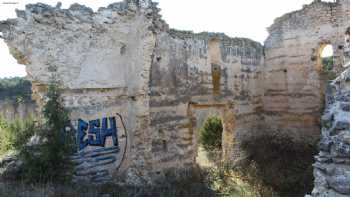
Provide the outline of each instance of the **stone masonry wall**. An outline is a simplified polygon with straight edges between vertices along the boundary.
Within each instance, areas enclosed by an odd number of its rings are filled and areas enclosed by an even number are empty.
[[[41,107],[44,101],[48,83],[53,79],[59,80],[64,91],[62,96],[66,107],[71,111],[71,125],[66,128],[77,133],[77,153],[72,157],[77,164],[74,180],[98,183],[110,181],[141,185],[152,183],[171,177],[166,175],[168,171],[182,171],[195,167],[196,145],[196,109],[201,108],[220,110],[224,125],[223,143],[225,159],[234,159],[235,140],[258,132],[262,99],[261,83],[263,59],[263,48],[259,43],[246,39],[230,38],[222,34],[181,32],[168,29],[168,25],[161,20],[155,3],[145,0],[127,0],[112,4],[95,12],[85,6],[74,4],[68,9],[61,9],[59,4],[55,7],[42,4],[28,4],[25,11],[17,11],[18,18],[0,22],[0,31],[12,54],[20,63],[26,65],[28,76],[33,85],[33,97]]]
[[[320,53],[325,44],[332,44],[335,54],[335,72],[342,71],[344,46],[343,41],[346,30],[350,25],[350,1],[340,0],[330,4],[316,0],[299,11],[293,12],[276,19],[274,24],[268,29],[270,34],[265,43],[265,48],[260,44],[251,40],[242,38],[231,38],[223,34],[213,33],[199,33],[171,30],[161,18],[156,4],[148,0],[125,0],[94,12],[89,8],[75,3],[68,9],[61,9],[59,3],[55,8],[41,3],[27,5],[25,10],[16,11],[18,18],[0,22],[0,31],[12,54],[18,62],[27,66],[27,74],[33,85],[33,97],[41,107],[45,100],[45,92],[51,79],[59,80],[63,89],[64,104],[71,112],[72,124],[66,128],[77,133],[77,153],[72,157],[77,164],[75,180],[98,183],[108,181],[127,183],[138,185],[154,183],[169,178],[168,171],[176,172],[194,168],[197,148],[197,125],[206,115],[197,111],[213,110],[222,117],[223,123],[223,160],[234,160],[240,157],[239,145],[242,141],[264,133],[286,135],[296,140],[314,144],[320,133],[320,118],[324,105],[324,93],[327,79],[323,78]]]
[[[203,33],[197,34],[172,30],[161,34],[157,38],[151,71],[150,88],[151,95],[150,102],[151,129],[154,133],[152,139],[152,149],[157,157],[156,168],[161,170],[165,166],[174,166],[174,158],[180,163],[191,166],[195,162],[196,150],[196,122],[199,118],[194,114],[198,108],[217,109],[221,111],[224,127],[224,134],[229,135],[228,139],[223,138],[223,143],[234,143],[232,138],[236,138],[236,142],[247,135],[254,135],[260,122],[261,99],[262,93],[259,82],[261,78],[262,52],[262,45],[247,39],[230,38],[222,34]],[[235,122],[235,128],[227,128],[234,121],[224,118],[225,114],[234,116]],[[226,105],[230,113],[225,113]],[[228,158],[235,158],[231,154]]]
[[[311,5],[307,5],[301,10],[287,14],[275,20],[274,24],[268,28],[269,36],[265,42],[265,46],[264,93],[263,102],[266,130],[270,132],[276,132],[291,137],[296,140],[307,141],[314,144],[318,140],[320,132],[320,126],[319,118],[323,110],[324,104],[324,93],[326,84],[328,80],[322,76],[321,54],[323,47],[327,44],[333,45],[335,66],[334,70],[337,74],[342,70],[343,60],[343,40],[346,29],[349,25],[349,17],[350,1],[338,1],[334,3],[324,2],[315,0]]]
[[[350,71],[348,67],[340,76],[329,84],[326,93],[326,108],[322,118],[322,137],[320,143],[320,153],[315,157],[316,161],[314,167],[315,186],[312,192],[312,197],[332,197],[330,196],[344,197],[350,195],[350,187],[349,183],[350,179],[350,172],[349,168],[350,160],[350,137],[349,133],[350,123],[350,106],[349,93],[350,88],[349,83]],[[345,64],[348,65],[349,51],[349,35],[346,36],[346,43],[344,48]]]
[[[95,14],[91,9],[74,3],[69,9],[60,9],[60,5],[53,7],[43,4],[28,4],[25,11],[17,11],[18,18],[1,23],[1,30],[10,50],[19,63],[26,64],[29,77],[33,84],[33,96],[41,107],[44,100],[44,96],[51,77],[61,82],[64,89],[63,97],[65,105],[70,111],[74,129],[83,136],[79,141],[86,144],[87,137],[91,136],[90,144],[82,150],[78,150],[81,156],[95,155],[99,158],[91,157],[86,161],[78,160],[77,181],[100,182],[106,180],[101,178],[101,174],[117,182],[125,182],[135,184],[142,184],[152,182],[147,174],[152,169],[150,147],[151,131],[149,127],[149,77],[156,37],[156,32],[167,26],[160,21],[156,5],[148,1],[126,1],[112,4],[105,8],[101,8]],[[111,122],[102,128],[103,117],[115,117],[117,113],[121,114],[127,135],[127,143],[123,143],[125,147],[114,144],[109,146],[107,141],[103,144],[97,139],[97,135],[107,134],[106,128],[113,128]],[[101,157],[112,146],[116,146],[115,158],[107,157]],[[119,132],[124,129],[118,120],[116,126]],[[85,173],[79,173],[81,168],[86,169]],[[84,126],[84,122],[89,124]],[[121,176],[125,178],[117,178]]]

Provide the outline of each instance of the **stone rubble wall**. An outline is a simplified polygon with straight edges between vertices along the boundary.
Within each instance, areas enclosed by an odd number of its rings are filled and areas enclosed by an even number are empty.
[[[126,141],[123,154],[116,148],[116,162],[110,165],[108,170],[90,170],[84,181],[93,182],[91,176],[103,181],[105,176],[117,183],[126,183],[136,185],[152,184],[170,177],[168,172],[177,172],[194,167],[197,147],[197,124],[212,113],[220,114],[224,125],[223,144],[224,159],[235,159],[239,157],[239,143],[250,138],[264,133],[286,135],[296,140],[313,144],[318,140],[320,134],[319,119],[324,106],[324,94],[326,81],[321,74],[319,51],[324,44],[332,44],[335,51],[335,72],[342,71],[344,47],[343,40],[346,28],[350,26],[350,1],[340,0],[334,3],[326,3],[317,0],[298,11],[282,16],[268,29],[270,34],[264,46],[251,40],[243,38],[230,38],[224,34],[214,33],[200,33],[172,30],[161,18],[156,4],[148,0],[125,0],[94,12],[89,8],[75,3],[68,9],[61,9],[59,4],[55,7],[39,3],[27,5],[25,10],[17,10],[17,18],[0,22],[0,31],[12,54],[20,64],[26,64],[28,76],[33,85],[33,97],[39,106],[43,106],[48,84],[52,78],[59,80],[64,90],[62,95],[65,105],[71,112],[71,121],[91,121],[120,114],[122,118],[125,129]],[[103,151],[90,144],[77,158],[85,161],[86,157],[79,156]]]
[[[333,196],[340,197],[350,196],[350,167],[350,104],[350,68],[347,68],[341,75],[331,82],[327,88],[326,95],[326,108],[322,117],[322,137],[319,144],[320,148],[320,152],[315,158],[314,170],[315,184],[314,190],[312,192],[312,197],[329,197]],[[348,30],[345,41],[344,55],[345,59],[345,65],[348,65],[350,44],[349,39],[350,35]]]
[[[179,164],[190,167],[195,162],[197,135],[196,122],[203,118],[196,114],[196,107],[193,108],[189,105],[209,105],[201,108],[213,109],[211,111],[219,110],[224,124],[230,124],[225,119],[224,108],[214,105],[227,105],[234,104],[234,108],[229,109],[235,116],[235,123],[234,136],[239,141],[247,135],[254,135],[260,122],[261,99],[262,93],[260,84],[258,83],[262,76],[262,46],[256,42],[246,39],[230,38],[222,34],[203,33],[197,34],[173,30],[160,34],[157,38],[151,71],[150,86],[150,112],[151,120],[150,125],[153,132],[152,139],[152,151],[156,156],[154,164],[156,169],[161,169],[170,166],[174,167]],[[215,94],[215,71],[221,78],[218,84],[218,92]],[[210,111],[205,116],[210,116]]]
[[[305,5],[303,9],[298,11],[293,12],[276,19],[273,25],[268,28],[269,36],[265,42],[264,95],[263,100],[264,116],[267,128],[266,131],[279,133],[290,137],[299,141],[306,141],[313,144],[319,139],[320,131],[320,123],[319,119],[324,107],[324,91],[328,80],[322,74],[322,68],[320,55],[322,48],[327,44],[333,45],[335,66],[333,70],[336,74],[343,70],[343,52],[344,44],[343,42],[346,29],[350,24],[350,1],[341,0],[333,3],[316,0],[309,5]]]
[[[122,116],[127,137],[125,155],[116,149],[116,162],[109,162],[109,170],[102,166],[89,170],[88,166],[101,160],[101,154],[97,154],[98,161],[94,158],[90,158],[91,154],[104,152],[111,147],[98,148],[90,145],[74,158],[78,161],[80,166],[77,170],[78,181],[97,182],[106,180],[137,185],[150,184],[170,178],[167,172],[179,172],[195,167],[196,147],[196,106],[219,110],[224,122],[224,148],[228,159],[233,157],[234,141],[235,135],[241,138],[259,132],[262,90],[260,81],[262,77],[263,53],[262,45],[248,39],[230,38],[222,34],[182,32],[169,29],[167,24],[162,21],[155,3],[147,0],[125,0],[94,12],[89,8],[75,3],[68,9],[61,9],[59,4],[55,7],[39,3],[27,5],[24,11],[17,11],[18,18],[0,22],[0,30],[12,54],[20,64],[26,64],[28,76],[33,85],[33,97],[41,107],[44,102],[48,84],[52,78],[59,80],[64,91],[62,96],[66,107],[71,111],[71,122],[99,120],[104,117],[112,117],[118,113]],[[70,129],[86,132],[75,124]],[[88,159],[83,156],[90,155]]]

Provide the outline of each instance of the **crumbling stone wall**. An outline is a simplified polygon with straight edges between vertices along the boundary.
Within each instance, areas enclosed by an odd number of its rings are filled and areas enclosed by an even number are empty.
[[[144,1],[140,3],[132,1],[112,4],[107,8],[100,8],[96,14],[91,9],[74,3],[69,9],[60,9],[60,5],[53,7],[43,4],[28,4],[25,11],[17,11],[18,18],[2,23],[1,30],[10,50],[16,52],[14,55],[20,63],[26,63],[29,78],[33,83],[34,97],[39,103],[43,103],[47,85],[52,77],[61,82],[64,89],[63,97],[66,107],[70,109],[72,121],[80,119],[87,121],[115,116],[116,113],[122,114],[129,136],[127,146],[127,155],[122,164],[116,164],[114,168],[120,166],[118,171],[127,173],[125,181],[135,184],[141,184],[146,181],[149,164],[149,141],[151,134],[148,126],[149,120],[149,89],[148,85],[153,52],[156,35],[155,31],[164,28],[157,14],[158,10],[153,3]],[[85,151],[90,151],[97,148],[90,145]],[[115,169],[113,174],[107,174],[115,179],[117,173]]]
[[[18,18],[0,22],[0,31],[12,54],[20,63],[26,65],[29,78],[33,84],[33,97],[41,107],[47,87],[52,78],[59,80],[64,91],[63,96],[65,106],[71,111],[72,124],[70,129],[82,133],[84,141],[89,135],[92,143],[100,131],[107,130],[98,123],[103,117],[116,117],[116,113],[122,117],[116,123],[123,134],[117,136],[124,139],[116,148],[110,140],[108,147],[99,147],[88,141],[87,148],[79,151],[75,158],[80,165],[79,172],[87,170],[102,159],[94,160],[92,155],[100,157],[107,148],[111,148],[116,159],[101,167],[77,175],[77,180],[92,182],[107,181],[123,182],[140,185],[165,179],[168,171],[179,171],[194,167],[197,147],[196,122],[203,117],[197,117],[197,110],[208,110],[213,109],[223,118],[223,153],[225,161],[240,157],[239,142],[254,136],[266,133],[284,135],[306,143],[315,143],[319,136],[319,118],[323,109],[325,80],[320,73],[321,69],[320,52],[324,44],[332,44],[335,54],[335,72],[342,70],[343,48],[343,37],[349,24],[350,2],[343,0],[332,3],[316,1],[300,10],[278,18],[269,29],[270,35],[266,41],[264,51],[262,45],[249,39],[237,38],[230,38],[224,34],[204,33],[197,34],[169,29],[167,24],[162,20],[155,3],[148,0],[125,0],[94,12],[89,8],[75,3],[68,9],[61,9],[59,4],[55,7],[42,4],[29,4],[24,11],[17,11]],[[88,125],[79,128],[82,121]]]
[[[315,186],[312,192],[312,196],[316,197],[333,196],[345,197],[350,195],[350,187],[349,183],[350,179],[349,163],[350,153],[349,128],[350,124],[349,113],[350,109],[349,88],[350,71],[348,67],[343,73],[328,86],[326,93],[326,108],[322,118],[322,137],[320,143],[320,153],[315,157],[316,161],[314,167]],[[345,64],[348,65],[349,51],[349,34],[346,37],[345,51],[344,55],[346,60]]]
[[[296,140],[314,143],[318,140],[320,132],[320,126],[319,118],[324,108],[324,97],[325,87],[328,80],[322,77],[322,59],[320,55],[325,44],[329,44],[333,45],[335,66],[334,71],[338,73],[342,70],[343,60],[343,49],[344,45],[343,40],[346,29],[349,25],[349,17],[350,1],[340,0],[333,3],[316,0],[309,5],[305,5],[302,10],[290,13],[276,19],[273,25],[268,28],[269,36],[265,42],[265,46],[264,93],[263,102],[266,130],[270,132],[276,132],[291,137]]]
[[[264,117],[271,130],[281,132],[294,138],[313,143],[319,136],[320,129],[319,116],[323,113],[322,119],[321,140],[319,145],[320,153],[315,157],[314,172],[315,181],[312,196],[316,197],[350,196],[349,177],[349,152],[350,148],[348,138],[349,114],[349,69],[347,69],[328,85],[328,80],[322,77],[322,69],[320,53],[322,48],[325,44],[331,44],[334,50],[335,72],[339,73],[349,66],[349,33],[348,29],[350,20],[350,1],[339,0],[333,3],[315,1],[301,10],[283,16],[277,19],[269,29],[270,35],[265,44],[265,64],[266,68],[265,72]]]
[[[196,34],[172,30],[168,33],[164,32],[157,38],[153,64],[152,64],[150,84],[151,92],[150,104],[151,116],[151,130],[157,132],[153,138],[154,143],[161,149],[155,148],[156,152],[160,150],[159,159],[164,158],[165,162],[174,157],[174,154],[178,151],[184,152],[185,159],[179,159],[179,161],[187,161],[187,164],[192,164],[196,155],[196,133],[195,127],[196,115],[192,116],[198,108],[215,108],[221,111],[224,127],[224,135],[229,135],[223,139],[223,143],[234,143],[232,138],[240,138],[248,133],[256,131],[261,118],[258,112],[261,108],[261,101],[262,92],[258,82],[261,77],[262,51],[261,45],[247,39],[233,39],[221,34],[210,34],[206,33]],[[166,149],[162,149],[161,141],[168,143],[174,141]],[[162,163],[159,163],[158,169],[162,169]],[[173,147],[176,151],[167,151]],[[231,126],[235,120],[234,128]],[[225,113],[226,109],[231,113]],[[232,154],[227,158],[233,158]],[[215,78],[219,78],[216,82]]]
[[[63,96],[65,106],[71,111],[72,125],[68,128],[81,134],[80,142],[87,143],[87,147],[79,151],[73,158],[78,164],[75,180],[92,182],[111,181],[143,185],[165,179],[168,171],[181,171],[195,167],[196,148],[195,113],[196,108],[214,108],[219,110],[224,122],[223,146],[225,159],[232,159],[235,152],[235,139],[257,132],[261,118],[259,113],[262,108],[262,93],[261,83],[263,59],[263,48],[259,43],[246,39],[230,38],[222,34],[182,32],[168,29],[168,25],[160,18],[156,4],[147,0],[141,1],[128,0],[112,4],[95,12],[85,6],[74,4],[68,9],[61,9],[59,4],[55,7],[42,4],[28,4],[25,11],[17,11],[18,18],[0,22],[0,30],[13,55],[19,63],[26,64],[29,77],[33,84],[33,96],[41,107],[45,99],[44,95],[51,79],[59,80],[64,91]],[[115,117],[117,112],[122,118],[117,124],[118,133],[122,129],[121,124],[125,125],[126,142],[124,135],[117,135],[125,141],[114,148],[111,142],[101,145],[107,147],[96,147],[97,135],[107,131],[101,125],[104,117]],[[112,151],[117,159],[109,158]],[[106,153],[108,158],[101,157]]]

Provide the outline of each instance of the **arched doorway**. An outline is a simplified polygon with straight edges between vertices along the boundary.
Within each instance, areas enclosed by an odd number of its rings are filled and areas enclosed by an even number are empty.
[[[235,125],[234,104],[230,103],[203,103],[205,104],[198,103],[194,103],[190,102],[188,108],[188,116],[191,120],[191,124],[189,128],[193,136],[193,149],[195,150],[195,154],[193,156],[194,163],[196,163],[197,155],[199,147],[199,133],[198,131],[207,119],[208,117],[215,116],[219,118],[222,124],[221,147],[221,155],[220,160],[224,162],[235,161],[235,151],[237,147],[235,145]]]
[[[197,150],[196,163],[202,168],[206,168],[215,166],[221,161],[222,155],[222,140],[223,126],[222,119],[219,114],[213,113],[209,108],[204,111],[200,110],[195,114],[202,112],[201,114],[205,116],[199,116],[200,120],[195,122],[197,123],[196,128],[198,136],[198,146]]]

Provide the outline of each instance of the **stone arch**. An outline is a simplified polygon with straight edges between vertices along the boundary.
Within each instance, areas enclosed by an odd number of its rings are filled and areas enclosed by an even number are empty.
[[[189,129],[193,136],[193,150],[198,150],[198,133],[196,130],[196,120],[197,122],[196,111],[198,110],[209,109],[216,110],[217,114],[221,119],[223,127],[222,140],[222,156],[221,160],[225,162],[234,161],[236,157],[235,156],[236,149],[235,142],[235,124],[234,103],[198,103],[190,102],[188,105],[188,116],[190,120],[190,124]],[[195,162],[195,155],[193,159]]]
[[[323,67],[323,61],[322,63],[323,59],[322,54],[327,46],[332,46],[333,52],[332,56],[333,56],[334,59],[335,48],[334,43],[333,45],[331,41],[323,41],[322,43],[321,41],[317,49],[316,54],[317,59],[316,64],[316,70],[319,72],[321,72]]]

